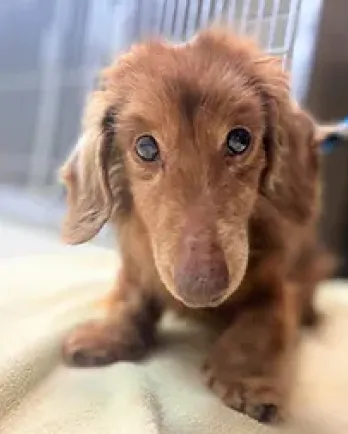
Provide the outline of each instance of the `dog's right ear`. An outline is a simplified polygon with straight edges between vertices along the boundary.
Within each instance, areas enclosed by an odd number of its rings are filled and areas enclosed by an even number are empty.
[[[75,148],[60,170],[60,177],[67,189],[67,198],[68,210],[62,228],[62,237],[68,244],[78,244],[87,241],[96,235],[109,218],[112,210],[112,194],[109,182],[109,167],[114,145],[114,114],[111,109],[104,107],[101,92],[94,92],[87,107],[83,132]]]

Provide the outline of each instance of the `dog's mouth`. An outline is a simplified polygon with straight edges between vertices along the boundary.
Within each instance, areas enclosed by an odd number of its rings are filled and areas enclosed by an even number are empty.
[[[246,232],[241,230],[231,236],[230,243],[224,246],[213,224],[204,225],[196,218],[188,224],[183,231],[172,252],[163,251],[159,248],[154,249],[157,268],[164,284],[171,295],[189,308],[213,308],[222,304],[239,288],[246,271],[248,252],[248,246]],[[157,246],[166,245],[165,243],[158,243]]]
[[[217,307],[224,303],[240,286],[246,272],[247,260],[247,254],[239,256],[234,273],[230,273],[225,261],[220,262],[202,261],[196,262],[198,258],[194,254],[188,262],[174,265],[174,268],[167,266],[158,267],[159,273],[166,288],[171,294],[176,299],[189,308],[212,308]]]
[[[225,260],[216,262],[211,260],[197,262],[197,257],[193,256],[190,260],[174,268],[174,278],[170,279],[171,284],[166,287],[174,297],[188,307],[193,308],[210,308],[217,307],[225,302],[240,286],[245,274],[247,266],[247,254],[246,253],[235,258],[234,269],[233,274],[228,268]]]
[[[197,309],[202,308],[214,308],[219,306],[225,302],[235,290],[237,288],[229,288],[222,291],[211,293],[200,292],[193,294],[182,294],[175,289],[171,290],[170,291],[173,296],[183,304],[188,307]]]
[[[182,301],[186,305],[190,307],[212,307],[217,306],[223,302],[229,292],[229,274],[226,264],[224,262],[217,264],[206,264],[202,263],[201,266],[196,266],[194,271],[189,268],[184,266],[176,269],[174,273],[174,296]]]

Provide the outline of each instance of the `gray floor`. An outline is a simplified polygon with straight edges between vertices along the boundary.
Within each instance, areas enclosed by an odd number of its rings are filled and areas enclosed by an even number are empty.
[[[90,250],[96,250],[100,248],[92,244],[87,244],[80,246],[65,246],[59,238],[59,234],[54,231],[44,229],[40,229],[33,226],[28,226],[18,223],[14,223],[7,220],[0,219],[0,258],[5,258],[30,255],[53,254],[64,254],[65,252],[74,250],[75,252]]]
[[[64,201],[53,200],[49,195],[42,195],[15,188],[0,186],[0,257],[19,256],[36,254],[55,253],[61,253],[70,249],[78,251],[95,248],[98,246],[111,247],[115,245],[113,236],[108,229],[104,229],[92,242],[81,246],[66,247],[60,239],[59,230],[66,208]]]

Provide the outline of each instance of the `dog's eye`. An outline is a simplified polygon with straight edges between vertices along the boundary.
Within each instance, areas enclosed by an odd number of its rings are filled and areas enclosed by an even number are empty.
[[[228,133],[226,142],[229,155],[240,155],[244,153],[249,147],[251,142],[251,136],[250,132],[246,129],[241,127],[238,127],[233,129]]]
[[[149,162],[157,160],[159,156],[159,149],[158,145],[156,141],[152,136],[148,135],[138,138],[138,139],[135,146],[137,155],[143,160]]]

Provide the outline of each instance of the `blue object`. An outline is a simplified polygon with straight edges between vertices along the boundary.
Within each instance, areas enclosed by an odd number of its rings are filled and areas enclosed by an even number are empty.
[[[341,135],[341,130],[346,129],[348,129],[348,117],[346,117],[342,122],[337,125],[337,131],[331,134],[323,141],[322,145],[322,149],[325,154],[327,154],[331,152],[340,141]]]

